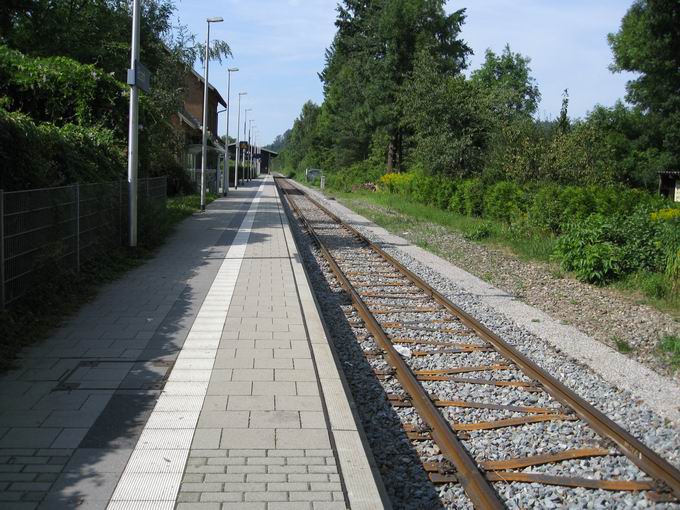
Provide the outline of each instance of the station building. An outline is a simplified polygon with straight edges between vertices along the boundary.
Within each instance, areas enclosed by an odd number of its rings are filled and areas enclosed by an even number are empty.
[[[195,70],[189,68],[186,73],[184,87],[185,93],[182,109],[172,116],[171,123],[180,134],[183,144],[183,150],[181,156],[181,163],[194,182],[200,178],[200,172],[202,164],[202,127],[204,80]],[[211,192],[216,178],[216,170],[222,166],[225,148],[223,142],[218,136],[218,110],[227,107],[227,103],[214,86],[209,83],[208,88],[207,131],[208,136],[207,173],[206,179]]]

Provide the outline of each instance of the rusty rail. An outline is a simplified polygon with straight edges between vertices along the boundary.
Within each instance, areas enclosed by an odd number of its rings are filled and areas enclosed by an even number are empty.
[[[356,309],[365,322],[367,329],[371,332],[385,352],[389,363],[394,368],[396,376],[412,400],[414,406],[431,429],[432,436],[444,454],[457,469],[457,478],[474,504],[477,508],[500,509],[505,508],[496,492],[487,480],[447,422],[438,410],[423,387],[419,384],[414,374],[398,353],[383,330],[359,295],[295,203],[291,200],[289,202],[310,235],[321,251],[342,287],[348,292]]]
[[[680,471],[596,408],[542,369],[518,350],[503,340],[481,323],[457,306],[369,239],[293,184],[297,194],[301,194],[314,205],[389,263],[416,286],[459,319],[462,323],[495,348],[502,356],[516,364],[525,375],[534,380],[552,397],[572,410],[601,436],[610,440],[636,465],[649,476],[667,486],[676,498],[680,498]],[[399,371],[406,371],[415,379],[410,369],[396,351],[379,324],[361,298],[351,285],[294,202],[288,200],[319,247],[344,288],[349,292],[360,314],[368,327],[388,354],[388,359],[399,375]],[[458,477],[476,507],[485,508],[478,498],[485,497],[489,483],[480,483],[474,475],[478,475],[486,481],[487,476],[483,475],[478,467],[463,448],[462,456],[450,459],[459,470]],[[437,427],[452,429],[434,408],[434,412],[442,421],[433,418],[433,423],[428,422],[432,429],[432,437],[439,443]],[[403,376],[409,383],[409,387],[399,379],[409,393],[418,389],[410,387],[411,382],[407,376]],[[428,414],[433,412],[428,407],[434,407],[427,397]],[[412,394],[415,407],[426,404],[416,401]],[[453,433],[457,446],[463,447]],[[471,461],[474,466],[469,466],[466,461]],[[421,388],[416,379],[414,384]],[[465,476],[473,476],[466,480]]]

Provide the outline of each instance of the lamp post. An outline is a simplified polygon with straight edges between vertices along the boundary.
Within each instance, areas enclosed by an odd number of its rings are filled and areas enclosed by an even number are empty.
[[[244,110],[245,119],[244,120],[244,140],[247,140],[248,146],[246,151],[241,158],[243,159],[242,164],[244,169],[243,173],[244,181],[247,177],[246,168],[245,170],[246,157],[250,150],[250,145],[248,137],[247,129],[248,121],[248,112],[252,111],[252,108],[248,108]]]
[[[204,87],[202,129],[202,149],[201,174],[200,207],[201,211],[205,211],[205,178],[207,154],[207,120],[208,98],[209,60],[210,30],[211,23],[218,23],[224,21],[222,17],[212,17],[206,19],[207,25],[207,31],[205,52],[204,73]]]
[[[253,130],[253,135],[252,133],[253,140],[253,144],[254,148],[253,153],[253,174],[252,172],[253,179],[257,178],[258,174],[257,169],[257,155],[258,151],[257,138],[257,127],[255,126]]]
[[[248,126],[248,133],[249,155],[249,173],[248,171],[249,180],[252,180],[253,176],[252,168],[253,162],[253,151],[252,142],[253,138],[252,136],[254,119],[250,119]]]
[[[248,94],[245,92],[241,92],[237,95],[239,96],[238,103],[237,129],[236,145],[235,164],[235,190],[237,190],[239,181],[238,176],[239,163],[240,151],[240,142],[239,137],[240,125],[241,103],[241,97]]]
[[[230,99],[230,87],[231,73],[240,71],[238,68],[228,68],[228,77],[227,110],[226,136],[225,145],[225,171],[223,177],[223,196],[227,196],[228,189],[229,185],[229,125],[231,108]]]
[[[129,139],[128,162],[128,200],[129,234],[128,243],[130,247],[137,247],[137,230],[138,224],[137,217],[138,213],[137,204],[138,162],[138,120],[139,88],[136,78],[131,86],[129,113]],[[140,53],[140,19],[141,15],[140,0],[133,0],[133,17],[131,51],[131,70],[136,76]]]
[[[223,196],[226,197],[228,189],[228,164],[229,160],[228,156],[229,152],[228,147],[228,134],[225,139],[225,147],[223,156],[224,162],[224,170],[221,179],[218,172],[216,182],[222,182],[223,186]],[[217,115],[227,112],[227,125],[229,118],[229,113],[228,107],[217,111]]]
[[[256,154],[257,158],[255,161],[255,177],[259,177],[260,175],[260,161],[262,161],[262,154],[260,151],[260,147],[258,144],[258,136],[260,132],[257,128],[255,131],[255,156]]]

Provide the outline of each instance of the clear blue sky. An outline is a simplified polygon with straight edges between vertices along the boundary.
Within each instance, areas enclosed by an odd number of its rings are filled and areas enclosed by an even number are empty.
[[[237,91],[247,91],[245,107],[253,108],[253,116],[259,129],[259,141],[265,144],[290,127],[306,100],[322,101],[322,87],[317,75],[324,66],[324,51],[333,39],[337,0],[177,0],[177,17],[201,38],[205,39],[205,17],[224,16],[225,22],[214,26],[211,33],[231,44],[234,58],[220,65],[215,62],[211,64],[210,81],[227,97],[226,67],[237,66],[241,72],[232,75],[232,101]],[[569,88],[571,116],[582,116],[596,104],[611,105],[625,94],[625,83],[629,76],[612,74],[608,69],[611,53],[606,40],[607,33],[614,31],[633,0],[448,0],[446,9],[450,12],[460,8],[467,8],[467,19],[461,35],[476,53],[471,60],[471,69],[478,68],[488,47],[499,52],[507,42],[513,50],[530,57],[532,70],[542,93],[539,116],[555,117],[560,110],[562,90]],[[236,100],[230,130],[233,137],[236,121]],[[220,134],[225,132],[225,117],[223,113],[220,120]]]

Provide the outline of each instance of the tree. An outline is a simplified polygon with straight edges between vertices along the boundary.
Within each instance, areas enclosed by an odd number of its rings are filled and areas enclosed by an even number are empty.
[[[428,51],[422,51],[419,56],[413,74],[413,78],[406,87],[402,103],[405,114],[405,124],[411,128],[414,133],[415,146],[413,152],[413,159],[421,168],[429,173],[462,177],[481,172],[491,129],[492,120],[483,96],[479,94],[477,87],[462,75],[447,75]]]
[[[284,150],[283,159],[285,165],[292,169],[297,170],[302,169],[303,166],[319,166],[319,153],[320,149],[319,136],[319,119],[322,108],[311,101],[307,101],[303,106],[300,115],[295,121],[289,136],[289,142],[287,146]]]
[[[7,9],[0,9],[0,42],[29,56],[38,57],[68,57],[84,64],[93,65],[125,84],[130,55],[131,11],[131,0],[12,0]],[[183,86],[186,70],[202,59],[204,48],[184,26],[173,26],[174,0],[146,0],[142,2],[141,61],[152,71],[151,92],[142,94],[142,105],[140,112],[140,175],[162,175],[171,171],[182,172],[177,160],[182,143],[170,122],[171,116],[181,109],[184,96]],[[215,40],[211,46],[211,58],[220,59],[230,55],[229,46],[223,41]],[[112,112],[110,116],[116,118],[127,118],[127,107],[124,101],[117,105],[120,111]],[[127,128],[119,122],[115,128],[125,137]],[[65,87],[62,94],[69,95],[69,90]],[[42,119],[60,122],[65,119]],[[58,101],[58,93],[53,101]]]
[[[531,59],[518,53],[513,53],[508,44],[499,56],[490,49],[486,51],[485,60],[480,69],[473,72],[471,76],[472,82],[489,95],[497,113],[503,117],[518,115],[532,116],[537,110],[541,95],[535,80],[531,75],[531,70],[529,66]]]
[[[324,108],[333,131],[331,136],[336,166],[345,166],[368,157],[378,145],[384,144],[383,152],[388,172],[400,166],[403,156],[404,136],[408,135],[402,122],[404,114],[399,98],[403,92],[403,88],[413,69],[416,56],[420,51],[429,51],[443,73],[456,74],[463,69],[470,50],[459,38],[460,29],[464,19],[464,11],[460,10],[448,15],[444,12],[444,0],[345,0],[338,8],[337,33],[326,55],[326,65],[320,76],[324,84],[325,99]]]
[[[668,152],[675,167],[680,163],[680,3],[676,0],[636,0],[623,18],[619,31],[615,34],[609,34],[609,42],[614,55],[614,63],[611,67],[614,72],[627,71],[639,73],[639,77],[628,82],[627,89],[627,100],[640,107],[645,114],[654,118],[654,123],[659,126],[664,134],[659,149]]]
[[[285,149],[289,144],[292,131],[291,129],[287,129],[283,134],[277,135],[272,143],[265,147],[267,149],[275,152],[279,152]]]

